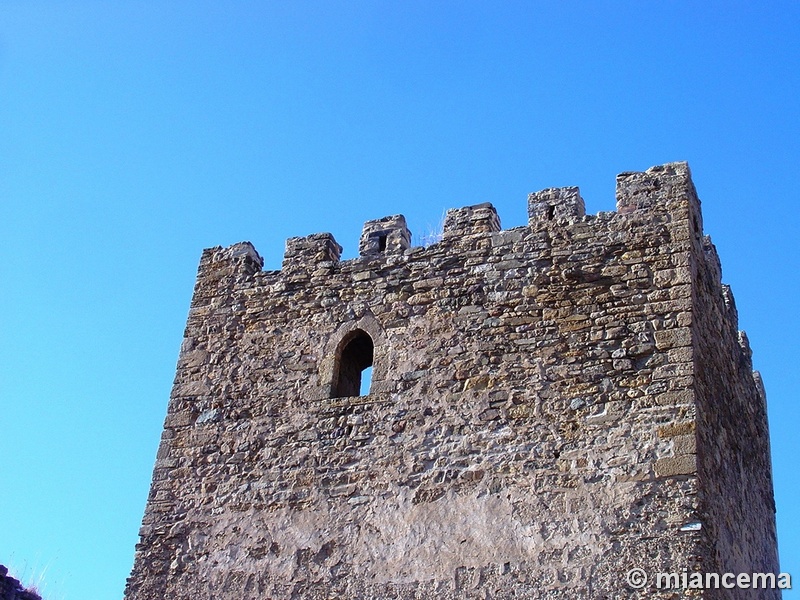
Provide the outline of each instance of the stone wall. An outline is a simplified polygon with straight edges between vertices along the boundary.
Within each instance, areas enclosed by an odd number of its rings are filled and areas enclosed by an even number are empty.
[[[640,597],[625,582],[626,571],[637,566],[649,573],[694,570],[777,571],[774,512],[763,388],[751,372],[748,348],[737,331],[731,294],[720,284],[718,261],[702,231],[699,203],[686,164],[676,163],[617,177],[617,212],[586,215],[578,188],[550,189],[529,196],[529,226],[502,231],[494,207],[485,204],[448,211],[441,243],[414,248],[402,215],[366,222],[358,258],[340,262],[341,247],[329,233],[289,239],[281,271],[262,271],[263,262],[249,242],[203,252],[133,569],[125,594],[129,600],[172,598],[613,598]],[[369,361],[373,368],[369,394],[342,397]],[[647,597],[674,598],[679,592],[648,590]]]
[[[705,529],[705,550],[711,572],[778,572],[777,542],[774,521],[775,508],[772,482],[769,437],[766,412],[766,397],[760,375],[752,370],[751,352],[746,334],[737,329],[738,316],[730,288],[721,284],[721,267],[714,247],[707,235],[699,240],[707,259],[696,264],[694,305],[697,317],[694,322],[696,392],[697,406],[698,475],[701,481],[701,512]],[[753,591],[733,589],[720,595],[708,594],[709,598],[750,600],[753,596]],[[759,594],[758,598],[774,598],[765,592]]]
[[[41,600],[41,596],[35,592],[24,588],[20,581],[8,574],[8,570],[4,565],[0,564],[0,600]]]

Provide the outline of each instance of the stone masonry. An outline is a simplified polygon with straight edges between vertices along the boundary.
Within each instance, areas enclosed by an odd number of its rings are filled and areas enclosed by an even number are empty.
[[[459,599],[780,598],[777,590],[630,588],[624,575],[635,566],[652,575],[659,572],[779,572],[765,394],[744,333],[738,331],[735,305],[710,238],[703,235],[700,204],[686,163],[674,163],[617,176],[617,211],[586,215],[578,187],[550,189],[529,195],[529,225],[504,231],[491,203],[449,210],[440,243],[415,248],[401,215],[365,223],[357,258],[340,262],[341,246],[327,233],[288,239],[281,271],[262,271],[263,261],[249,242],[203,252],[133,569],[126,588],[126,599]]]
[[[40,595],[35,591],[27,589],[15,578],[8,574],[8,569],[4,565],[0,564],[0,600],[42,600]]]

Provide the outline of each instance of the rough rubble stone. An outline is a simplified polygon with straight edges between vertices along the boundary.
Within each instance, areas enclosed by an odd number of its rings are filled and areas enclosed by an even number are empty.
[[[753,373],[747,337],[737,331],[737,312],[710,239],[703,235],[699,201],[686,163],[675,163],[617,177],[617,212],[586,216],[578,188],[550,189],[529,196],[529,225],[502,231],[495,207],[485,204],[447,211],[442,242],[414,248],[402,215],[366,223],[357,258],[340,262],[341,248],[329,233],[289,239],[281,271],[263,271],[261,259],[249,242],[203,252],[132,573],[126,589],[127,600],[248,598],[481,599],[753,598],[751,590],[631,590],[624,575],[635,566],[648,572],[778,572],[776,535],[765,399],[760,377]],[[370,392],[357,397],[360,372],[372,363]],[[779,598],[779,591],[760,590],[758,598]]]
[[[42,600],[40,595],[34,590],[27,589],[15,578],[7,574],[9,569],[0,563],[0,600]]]

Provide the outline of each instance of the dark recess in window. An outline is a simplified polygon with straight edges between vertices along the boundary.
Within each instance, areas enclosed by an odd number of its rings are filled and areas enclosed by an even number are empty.
[[[343,344],[337,359],[332,391],[332,397],[336,398],[341,397],[360,396],[362,372],[373,364],[374,345],[370,336],[362,330],[356,330],[343,340]]]

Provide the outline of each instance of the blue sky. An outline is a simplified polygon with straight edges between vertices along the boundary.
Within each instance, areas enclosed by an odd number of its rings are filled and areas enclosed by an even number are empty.
[[[505,228],[525,224],[527,193],[548,187],[579,184],[589,212],[614,209],[614,175],[676,160],[689,160],[702,202],[706,227],[721,254],[724,282],[731,284],[768,396],[782,568],[800,579],[800,503],[796,503],[800,421],[793,394],[798,388],[798,165],[800,141],[800,4],[724,2],[412,2],[47,2],[4,0],[0,8],[0,474],[0,560],[54,599],[120,597],[130,568],[201,249],[250,239],[271,268],[279,268],[286,237],[330,230],[353,258],[363,221],[402,211],[415,235],[436,227],[444,209],[488,201],[496,204]]]

